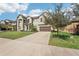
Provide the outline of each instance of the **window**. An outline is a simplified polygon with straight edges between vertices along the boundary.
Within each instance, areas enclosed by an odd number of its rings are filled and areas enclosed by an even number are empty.
[[[25,23],[26,23],[25,19],[24,22]]]
[[[22,19],[19,19],[19,23],[21,23]]]
[[[42,18],[40,20],[42,23]]]
[[[29,19],[27,19],[26,21],[27,25],[29,23]]]
[[[29,19],[26,20],[29,22]]]
[[[19,19],[19,21],[22,21],[22,19]]]

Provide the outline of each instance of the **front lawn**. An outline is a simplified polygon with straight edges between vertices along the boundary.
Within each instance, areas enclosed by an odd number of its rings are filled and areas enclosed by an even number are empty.
[[[8,31],[4,32],[0,32],[0,38],[6,38],[11,39],[15,39],[19,38],[32,34],[34,32],[20,32],[12,31],[14,32]]]
[[[72,48],[79,49],[79,36],[78,35],[74,35],[67,33],[63,32],[59,32],[59,35],[57,36],[56,32],[52,32],[50,37],[49,44],[50,45],[63,47]]]

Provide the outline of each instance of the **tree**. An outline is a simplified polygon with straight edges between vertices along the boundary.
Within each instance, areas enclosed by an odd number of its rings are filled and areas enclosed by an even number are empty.
[[[57,36],[61,27],[62,28],[68,24],[68,20],[66,16],[65,16],[63,11],[62,13],[62,4],[55,4],[55,11],[51,13],[51,12],[48,11],[49,16],[44,18],[46,19],[45,23],[48,24],[52,25],[53,29],[57,29]]]
[[[47,25],[52,23],[51,22],[52,17],[51,13],[47,10],[47,12],[44,12],[48,15],[43,15],[45,19],[45,22],[43,22]]]
[[[52,19],[53,18],[52,20],[52,24],[53,28],[57,29],[57,36],[58,34],[60,29],[61,29],[67,25],[69,21],[69,20],[64,14],[64,12],[62,12],[62,8],[63,4],[59,3],[60,4],[55,4],[55,13],[54,11],[53,15]]]
[[[75,20],[79,20],[79,4],[77,3],[72,3],[71,6],[72,4],[72,8],[75,18]]]
[[[73,3],[70,5],[74,6],[72,8],[75,16],[77,16],[75,17],[79,16],[79,4],[77,3]]]
[[[53,19],[52,24],[53,28],[56,28],[57,30],[57,34],[58,34],[60,26],[61,26],[61,24],[63,16],[61,11],[62,7],[62,4],[55,4],[55,12],[53,13],[53,17],[52,21]]]

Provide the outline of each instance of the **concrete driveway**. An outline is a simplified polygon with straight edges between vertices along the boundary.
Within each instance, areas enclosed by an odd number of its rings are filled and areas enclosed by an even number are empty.
[[[61,56],[66,55],[64,56],[69,55],[75,55],[73,56],[78,55],[79,55],[79,50],[72,49],[66,48],[57,47],[53,46],[49,46],[48,43],[49,40],[48,40],[50,36],[50,32],[38,32],[36,33],[35,33],[31,35],[27,36],[14,40],[12,40],[0,38],[0,55],[5,56],[12,56],[10,55],[15,56],[50,56],[59,55]]]

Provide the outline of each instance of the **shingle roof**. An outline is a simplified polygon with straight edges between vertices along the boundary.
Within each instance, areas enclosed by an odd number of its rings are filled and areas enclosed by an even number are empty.
[[[18,15],[17,18],[20,16],[21,16],[25,19],[28,19],[26,18],[31,17],[34,21],[34,19],[38,19],[40,16],[44,16],[45,13],[49,14],[46,12],[44,12],[38,16],[33,16],[35,17],[31,16],[25,16],[21,14]]]
[[[79,23],[79,20],[72,20],[67,24],[69,25],[73,23]]]
[[[22,16],[25,20],[27,17],[21,14],[20,14],[16,17],[18,18],[20,16]]]

